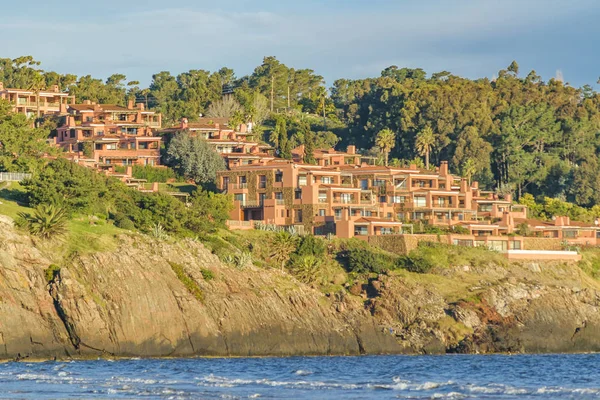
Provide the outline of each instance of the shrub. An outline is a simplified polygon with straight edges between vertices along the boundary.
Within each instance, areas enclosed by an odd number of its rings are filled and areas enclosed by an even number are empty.
[[[60,268],[58,265],[52,264],[48,267],[48,268],[44,270],[44,274],[46,281],[48,284],[54,281],[60,272]]]
[[[325,257],[327,250],[325,241],[322,239],[313,235],[305,235],[300,241],[300,243],[295,253],[296,255],[301,256],[307,256],[309,255],[319,257]]]
[[[214,279],[214,274],[211,270],[207,269],[201,269],[201,273],[203,278],[205,281],[209,281]]]
[[[177,178],[177,176],[174,171],[170,168],[165,167],[159,168],[152,166],[145,166],[133,165],[133,177],[137,179],[144,179],[148,182],[159,182],[164,183]]]
[[[381,253],[379,253],[367,248],[363,249],[355,248],[357,249],[350,249],[347,254],[347,266],[349,272],[362,273],[374,272],[375,273],[380,273],[394,268],[394,258]]]

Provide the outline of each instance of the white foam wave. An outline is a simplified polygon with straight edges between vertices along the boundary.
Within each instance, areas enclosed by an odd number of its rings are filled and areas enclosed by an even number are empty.
[[[298,370],[294,372],[297,375],[304,376],[313,374],[313,372],[309,370]]]
[[[200,378],[196,378],[199,386],[228,387],[234,387],[244,385],[261,385],[275,387],[290,387],[310,389],[342,389],[349,390],[361,388],[360,386],[355,384],[329,383],[331,382],[311,381],[302,380],[296,381],[275,381],[267,379],[250,380],[235,378],[235,379],[218,376],[212,374]]]

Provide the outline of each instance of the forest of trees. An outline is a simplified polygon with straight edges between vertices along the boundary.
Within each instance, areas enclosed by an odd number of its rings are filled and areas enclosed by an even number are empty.
[[[286,66],[274,57],[267,57],[250,75],[238,78],[232,69],[222,68],[218,71],[193,70],[175,75],[165,71],[154,74],[148,89],[120,74],[114,74],[104,81],[87,76],[64,75],[42,71],[39,62],[28,56],[15,59],[0,59],[0,79],[6,87],[41,89],[56,84],[81,100],[123,104],[132,99],[162,113],[167,124],[174,123],[184,116],[193,121],[201,115],[226,116],[240,122],[253,122],[260,133],[264,130],[263,140],[272,144],[282,157],[290,157],[290,149],[309,140],[309,150],[305,161],[312,162],[310,150],[321,147],[354,144],[363,152],[378,155],[381,164],[404,165],[413,162],[432,167],[447,159],[452,172],[480,182],[483,188],[513,193],[518,199],[528,193],[537,198],[557,198],[588,207],[600,204],[600,166],[597,155],[600,150],[600,95],[589,86],[576,88],[553,78],[546,83],[533,71],[523,74],[515,61],[499,72],[496,79],[466,79],[444,71],[428,75],[424,70],[388,67],[378,77],[356,80],[338,79],[327,92],[323,78],[310,69],[296,69]],[[223,100],[223,92],[233,94],[227,101]]]

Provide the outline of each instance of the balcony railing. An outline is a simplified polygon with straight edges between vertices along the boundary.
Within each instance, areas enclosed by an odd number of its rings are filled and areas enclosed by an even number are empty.
[[[277,205],[285,205],[285,200],[283,199],[277,199],[275,200],[276,204]]]
[[[318,201],[320,203],[327,203],[328,199],[326,198],[319,198]]]
[[[247,183],[231,183],[227,185],[229,189],[247,189],[248,186]]]
[[[241,206],[244,208],[254,208],[262,206],[262,202],[254,200],[245,200],[241,202]]]

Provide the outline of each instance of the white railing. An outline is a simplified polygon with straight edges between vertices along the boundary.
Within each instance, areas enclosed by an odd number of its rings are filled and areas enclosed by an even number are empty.
[[[22,180],[31,178],[31,174],[27,173],[2,172],[0,172],[0,181],[13,181],[17,182],[22,181]]]

